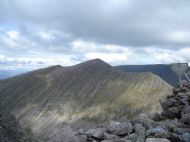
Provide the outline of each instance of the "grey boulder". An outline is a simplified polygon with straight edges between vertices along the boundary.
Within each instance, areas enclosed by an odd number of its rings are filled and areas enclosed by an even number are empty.
[[[182,122],[190,124],[190,113],[185,113],[187,114],[183,114],[181,120]]]
[[[94,129],[91,129],[84,133],[88,136],[86,137],[91,137],[102,140],[104,139],[104,132],[107,132],[107,129],[105,128],[98,128]]]
[[[183,110],[182,112],[183,114],[190,113],[190,106],[188,105],[186,105]]]
[[[154,121],[149,118],[146,114],[142,113],[136,118],[136,119],[132,121],[134,125],[137,124],[142,124],[146,129],[150,129],[153,128]]]
[[[116,135],[112,134],[111,134],[104,132],[104,140],[116,140],[120,138]]]
[[[162,116],[172,119],[173,118],[179,118],[181,114],[181,109],[176,107],[172,107],[167,110],[165,110],[162,112]]]
[[[161,116],[160,113],[156,112],[151,112],[153,113],[148,113],[148,117],[153,120],[156,121],[157,121],[161,120]]]
[[[60,130],[61,129],[57,130],[59,129],[54,130],[51,136],[50,137],[49,142],[53,142],[51,141],[58,142],[80,142],[79,138],[75,136],[74,132],[72,130],[68,125],[67,127],[65,127]]]
[[[170,140],[162,138],[147,138],[145,142],[170,142]]]
[[[165,99],[160,101],[160,103],[162,107],[163,110],[168,110],[170,108],[175,106],[176,100],[171,98],[169,99]]]
[[[108,124],[107,128],[109,132],[109,133],[117,135],[122,135],[131,133],[133,128],[132,129],[132,124],[129,122],[124,122],[122,123],[114,121],[110,121],[109,126]]]
[[[167,133],[164,129],[160,127],[155,127],[157,128],[153,128],[146,131],[146,136],[148,137],[161,138],[166,138],[167,137]]]
[[[144,137],[145,133],[145,127],[144,127],[140,124],[135,124],[134,127],[135,133],[138,135],[143,135]]]

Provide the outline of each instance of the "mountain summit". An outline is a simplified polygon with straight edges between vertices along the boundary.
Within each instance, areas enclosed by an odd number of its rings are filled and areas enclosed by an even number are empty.
[[[95,59],[69,67],[54,66],[34,71],[1,81],[0,98],[12,113],[13,112],[20,121],[23,127],[27,128],[31,128],[34,133],[44,139],[48,138],[52,131],[57,129],[59,130],[62,125],[68,124],[74,128],[81,128],[89,127],[98,123],[113,119],[120,120],[135,116],[141,112],[155,111],[159,110],[159,101],[161,98],[165,98],[165,94],[169,94],[171,90],[171,86],[157,76],[150,73],[127,73],[121,71],[99,59]]]
[[[75,66],[79,65],[80,66],[84,65],[85,66],[95,65],[95,66],[99,65],[103,65],[106,66],[104,65],[111,66],[102,60],[98,58],[95,59],[89,60],[85,62],[75,65]]]
[[[98,59],[95,59],[84,62],[78,64],[70,67],[70,68],[75,69],[80,69],[78,70],[85,69],[90,69],[90,68],[94,70],[100,69],[104,70],[105,69],[111,69],[112,67],[112,66],[102,60],[97,58]]]

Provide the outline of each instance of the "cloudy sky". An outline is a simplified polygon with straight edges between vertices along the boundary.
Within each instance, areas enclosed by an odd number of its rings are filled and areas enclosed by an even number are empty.
[[[0,69],[26,68],[30,69],[59,64],[65,66],[72,65],[90,59],[99,58],[113,65],[128,64],[154,64],[180,62],[185,62],[190,60],[190,1],[188,0],[1,0],[0,5]]]

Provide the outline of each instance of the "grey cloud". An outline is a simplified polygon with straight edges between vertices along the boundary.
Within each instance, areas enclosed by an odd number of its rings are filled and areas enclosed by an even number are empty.
[[[183,31],[190,32],[188,28],[190,25],[190,17],[189,10],[190,2],[186,0],[178,1],[179,0],[157,1],[147,0],[143,1],[139,0],[80,0],[77,1],[73,0],[68,1],[66,0],[39,0],[41,1],[34,0],[30,1],[14,0],[15,1],[7,0],[6,6],[7,8],[5,9],[5,3],[3,6],[5,10],[10,17],[14,18],[16,22],[21,22],[25,21],[29,26],[33,24],[42,28],[52,29],[72,34],[74,39],[80,38],[84,40],[98,42],[96,43],[117,44],[127,46],[134,46],[134,47],[155,45],[169,48],[179,48],[190,45],[190,41],[179,42],[171,41],[168,37],[172,31]]]
[[[43,54],[44,53],[51,55],[51,59],[47,60],[53,63],[54,65],[56,57],[52,56],[62,54],[59,61],[61,61],[63,55],[65,60],[68,58],[69,65],[77,61],[82,61],[86,60],[85,53],[97,53],[100,57],[99,53],[116,53],[117,55],[126,52],[125,54],[130,56],[127,62],[125,60],[121,61],[125,63],[160,63],[175,61],[184,61],[184,57],[187,57],[190,50],[186,50],[190,47],[190,9],[189,11],[190,1],[186,0],[137,0],[54,0],[1,0],[0,5],[1,12],[0,15],[0,29],[2,23],[5,27],[7,23],[14,25],[18,29],[12,29],[19,32],[19,38],[16,40],[9,39],[6,28],[0,30],[0,53],[12,56],[22,56],[26,53],[28,57],[35,52],[35,57],[39,57],[43,56],[43,61],[37,60],[34,64],[39,64],[47,63]],[[77,41],[83,41],[86,43],[82,43],[83,49],[75,49],[72,44]],[[119,46],[114,51],[106,49],[104,45],[114,45]],[[18,64],[16,57],[14,62],[5,61],[1,64]],[[158,54],[158,57],[153,57],[157,55],[146,51],[146,48],[151,49]],[[25,65],[30,63],[20,61],[19,59],[19,63]],[[95,47],[91,48],[89,43],[94,43]],[[130,50],[128,51],[121,50],[125,48]],[[144,58],[139,62],[139,57]],[[44,35],[43,32],[50,35]],[[41,31],[43,35],[39,35]],[[107,58],[108,63],[110,58]]]

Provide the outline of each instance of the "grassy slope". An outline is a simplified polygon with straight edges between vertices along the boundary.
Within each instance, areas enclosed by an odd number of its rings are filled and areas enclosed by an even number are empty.
[[[29,73],[5,80],[2,84],[0,99],[4,101],[19,119],[24,127],[31,127],[34,133],[42,135],[44,138],[48,136],[52,129],[60,127],[60,125],[64,125],[63,122],[72,123],[74,127],[87,125],[86,121],[101,122],[110,119],[124,119],[127,117],[131,117],[142,111],[146,111],[159,110],[159,99],[163,98],[171,89],[172,87],[158,77],[150,73],[127,73],[119,71],[107,64],[99,60],[93,60],[81,64],[65,68],[58,66],[51,67],[35,71]]]

